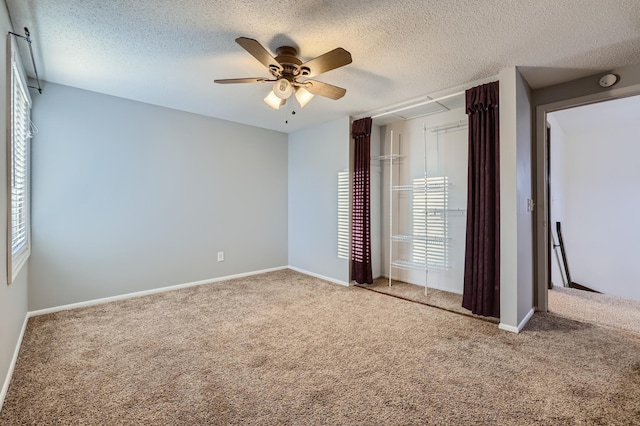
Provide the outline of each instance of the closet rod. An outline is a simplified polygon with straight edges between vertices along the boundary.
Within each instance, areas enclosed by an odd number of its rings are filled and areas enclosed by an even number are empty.
[[[393,109],[388,111],[371,116],[372,119],[379,118],[387,115],[394,114],[400,112],[417,107],[437,102],[454,97],[462,95],[466,92],[465,91],[461,91],[452,94],[433,99],[432,99],[407,106],[402,107]]]
[[[433,132],[438,132],[451,129],[458,128],[463,128],[468,127],[468,119],[464,118],[466,119],[458,120],[459,121],[444,124],[430,127],[427,127],[425,130]]]

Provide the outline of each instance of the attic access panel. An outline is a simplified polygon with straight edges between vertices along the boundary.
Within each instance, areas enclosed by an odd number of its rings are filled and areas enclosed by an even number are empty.
[[[458,96],[454,96],[440,101],[420,105],[425,101],[418,102],[418,105],[414,106],[408,105],[405,110],[403,106],[401,111],[396,112],[383,115],[374,119],[374,124],[378,126],[382,126],[390,124],[394,122],[412,119],[437,114],[466,106],[464,93]]]

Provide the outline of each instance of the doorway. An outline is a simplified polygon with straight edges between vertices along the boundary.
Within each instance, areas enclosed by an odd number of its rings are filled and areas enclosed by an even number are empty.
[[[544,166],[544,179],[536,180],[539,206],[538,221],[544,217],[547,227],[542,227],[548,235],[543,251],[538,246],[537,282],[538,310],[563,311],[568,317],[625,328],[625,321],[635,326],[640,320],[640,265],[633,259],[640,250],[640,225],[635,225],[640,209],[640,202],[635,195],[640,172],[634,161],[640,154],[640,144],[636,143],[640,127],[636,119],[640,114],[640,96],[635,93],[629,92],[623,97],[603,96],[589,100],[569,100],[552,106],[546,105],[538,107],[537,121],[538,143],[536,153],[539,174]],[[553,253],[558,243],[557,222],[561,222],[571,281],[605,294],[590,294],[569,288],[563,258]],[[544,237],[537,231],[537,244]],[[539,203],[543,192],[545,203]],[[541,146],[546,156],[541,156]]]
[[[550,132],[553,136],[549,141],[549,211],[551,231],[556,246],[559,241],[556,226],[560,221],[566,254],[565,259],[571,271],[563,269],[564,262],[558,263],[556,257],[551,256],[551,281],[556,286],[562,286],[570,275],[572,282],[596,291],[629,299],[640,300],[640,265],[637,261],[637,255],[640,251],[640,227],[637,223],[637,218],[640,213],[640,200],[636,196],[640,173],[636,159],[640,157],[640,144],[637,136],[640,132],[640,96],[632,96],[553,112],[547,115]]]

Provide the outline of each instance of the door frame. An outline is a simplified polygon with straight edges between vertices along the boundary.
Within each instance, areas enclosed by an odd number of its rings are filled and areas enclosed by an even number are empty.
[[[640,83],[626,87],[616,88],[601,92],[579,97],[566,99],[546,104],[538,105],[535,111],[535,133],[534,156],[535,160],[533,172],[535,205],[534,216],[534,273],[537,278],[534,282],[534,299],[537,311],[548,312],[548,296],[549,268],[547,264],[550,258],[549,226],[548,219],[550,211],[548,203],[549,197],[547,183],[549,176],[547,161],[547,114],[555,111],[632,96],[640,95]]]

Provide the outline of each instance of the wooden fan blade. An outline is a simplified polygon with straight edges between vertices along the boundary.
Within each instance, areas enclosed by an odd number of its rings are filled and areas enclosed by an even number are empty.
[[[315,58],[301,65],[301,72],[303,76],[308,77],[316,76],[320,74],[343,66],[351,63],[352,59],[351,54],[343,48],[337,48],[333,50]]]
[[[317,81],[313,80],[306,80],[303,87],[312,94],[321,96],[329,98],[335,100],[342,98],[346,93],[346,89],[335,86]]]
[[[268,51],[257,41],[253,39],[242,37],[238,37],[235,41],[249,53],[265,66],[271,70],[275,68],[277,70],[282,71],[282,67]]]
[[[264,78],[237,78],[233,79],[220,79],[214,80],[214,83],[224,84],[247,83],[260,83],[272,81],[276,81],[275,80],[271,80]]]

